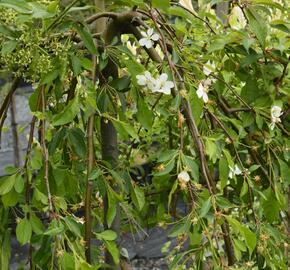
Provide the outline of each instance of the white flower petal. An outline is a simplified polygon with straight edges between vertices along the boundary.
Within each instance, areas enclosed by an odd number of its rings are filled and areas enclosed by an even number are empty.
[[[155,34],[152,35],[151,38],[153,41],[158,41],[160,37],[159,36],[159,35],[155,33]]]
[[[242,172],[238,166],[236,164],[235,166],[235,172],[234,170],[235,175],[240,175]]]
[[[197,96],[200,98],[202,98],[205,91],[204,92],[204,87],[202,83],[200,83],[196,92]]]
[[[168,78],[168,75],[166,73],[163,73],[159,76],[158,80],[160,80],[160,82],[166,82]]]
[[[144,37],[147,37],[147,33],[143,31],[141,31],[141,35]]]
[[[206,104],[207,103],[209,99],[207,94],[205,91],[203,94],[203,100]]]
[[[153,28],[150,28],[147,30],[147,34],[150,38],[152,36],[154,32]]]
[[[141,39],[140,38],[139,43],[141,46],[145,46],[147,42],[147,37],[146,39],[145,37]]]
[[[145,46],[145,47],[149,49],[150,48],[153,46],[153,42],[151,40],[147,40]]]
[[[166,81],[165,83],[165,87],[168,88],[173,88],[174,87],[174,83],[171,81]]]
[[[147,78],[143,75],[138,75],[136,76],[137,80],[137,83],[142,86],[145,86],[147,83]]]

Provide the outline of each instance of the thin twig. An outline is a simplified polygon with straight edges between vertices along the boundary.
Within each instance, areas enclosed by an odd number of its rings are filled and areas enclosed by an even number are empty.
[[[48,150],[46,146],[45,138],[46,130],[46,123],[45,119],[43,119],[41,125],[41,144],[43,153],[44,167],[44,179],[47,190],[48,202],[49,211],[52,218],[54,210],[53,206],[51,191],[49,181],[49,157]],[[41,101],[42,113],[44,117],[46,104],[45,97],[45,87],[43,86],[41,90]]]

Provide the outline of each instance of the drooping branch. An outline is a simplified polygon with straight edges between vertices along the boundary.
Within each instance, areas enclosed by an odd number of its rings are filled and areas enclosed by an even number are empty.
[[[46,145],[46,141],[45,137],[46,133],[46,122],[44,118],[41,122],[40,133],[41,131],[41,144],[43,153],[44,169],[44,181],[46,186],[48,199],[48,204],[49,212],[51,219],[53,216],[54,210],[53,205],[51,192],[49,180],[49,157],[48,150]],[[41,92],[41,105],[42,111],[41,109],[43,116],[45,113],[46,104],[45,93],[45,87],[42,87]]]

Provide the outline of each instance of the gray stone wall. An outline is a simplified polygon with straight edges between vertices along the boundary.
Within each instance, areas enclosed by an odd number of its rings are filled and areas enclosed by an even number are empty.
[[[29,132],[32,115],[29,108],[28,100],[32,90],[29,86],[17,89],[14,95],[15,103],[15,113],[18,133],[19,139],[20,157],[24,156],[27,143],[27,136]],[[9,165],[14,165],[14,159],[13,138],[11,124],[11,114],[9,108],[6,120],[5,119],[2,135],[0,154],[0,176],[5,174],[4,168]],[[5,96],[1,94],[0,99],[0,104],[2,105]],[[0,87],[0,94],[1,92],[1,85]]]

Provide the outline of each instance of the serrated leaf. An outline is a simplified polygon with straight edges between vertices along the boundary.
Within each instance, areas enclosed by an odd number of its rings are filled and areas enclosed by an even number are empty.
[[[21,175],[19,174],[17,174],[15,181],[14,187],[16,192],[19,193],[21,193],[23,191],[24,187],[24,181]]]
[[[202,202],[202,207],[201,205],[200,213],[199,217],[202,218],[206,216],[209,211],[211,207],[211,197],[210,197],[204,202]]]
[[[3,55],[8,54],[12,52],[13,52],[16,47],[18,43],[16,40],[10,40],[2,43],[2,47],[1,52]]]
[[[145,204],[145,196],[143,190],[136,184],[137,185],[132,186],[131,193],[133,202],[137,208],[141,211]]]
[[[74,99],[70,101],[68,105],[58,114],[53,117],[53,119],[52,123],[54,126],[58,126],[66,124],[73,121],[73,120],[76,116],[79,110],[78,98],[74,98]]]
[[[105,245],[107,249],[111,255],[113,259],[115,264],[118,265],[119,263],[119,251],[117,246],[115,242],[111,241],[105,241]]]
[[[257,12],[253,7],[248,7],[245,9],[245,13],[247,17],[249,22],[250,28],[257,38],[263,47],[265,47],[265,42],[267,35],[267,25],[266,25],[264,20]]]
[[[75,25],[75,27],[82,40],[83,41],[85,46],[89,51],[90,53],[95,55],[97,54],[97,50],[93,39],[91,35],[87,30],[85,27],[82,27],[78,25]]]
[[[86,156],[87,150],[86,148],[85,135],[81,129],[77,128],[73,128],[68,130],[67,135],[68,141],[74,152],[76,154],[81,158],[85,158]]]
[[[230,170],[229,167],[227,160],[225,157],[221,157],[219,161],[219,177],[221,184],[221,190],[223,190],[226,186],[228,181],[229,171]]]
[[[138,109],[137,116],[138,121],[140,122],[142,126],[148,130],[150,130],[152,127],[154,119],[154,115],[152,111],[148,108],[147,103],[145,103],[142,97],[139,97],[138,100],[137,105]]]
[[[0,195],[3,195],[8,193],[14,186],[16,179],[16,174],[14,174],[9,176],[3,177],[0,181]]]
[[[23,245],[27,243],[29,243],[32,233],[32,228],[30,222],[25,218],[21,220],[20,221],[17,225],[16,229],[16,233],[17,239],[21,245]]]

